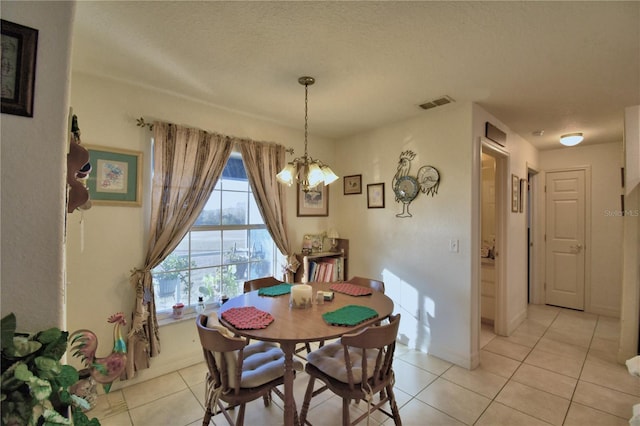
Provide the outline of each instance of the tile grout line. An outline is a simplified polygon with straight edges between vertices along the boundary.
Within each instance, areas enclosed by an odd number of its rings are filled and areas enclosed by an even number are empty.
[[[481,419],[484,414],[493,403],[499,404],[503,406],[528,416],[530,416],[546,423],[549,423],[544,420],[515,408],[504,404],[496,400],[499,395],[510,382],[514,380],[514,377],[517,372],[525,363],[525,361],[533,351],[539,342],[542,338],[548,331],[553,323],[559,317],[557,312],[554,318],[546,327],[544,331],[536,341],[533,347],[530,348],[528,353],[521,361],[517,360],[519,363],[518,367],[514,370],[501,387],[491,399],[491,401],[478,417],[473,423],[474,426]],[[512,359],[502,354],[496,354],[507,358]],[[490,352],[495,354],[495,352],[487,351]],[[523,385],[525,385],[521,383],[517,382]]]

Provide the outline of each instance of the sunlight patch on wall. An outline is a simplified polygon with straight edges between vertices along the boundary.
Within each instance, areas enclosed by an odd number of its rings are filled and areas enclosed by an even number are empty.
[[[387,269],[382,270],[383,281],[385,282],[385,294],[391,298],[394,302],[394,313],[399,313],[402,315],[398,339],[400,343],[412,348],[428,353],[431,340],[430,323],[431,319],[435,318],[436,312],[435,301],[431,298],[420,293],[416,286],[401,279],[395,274]]]

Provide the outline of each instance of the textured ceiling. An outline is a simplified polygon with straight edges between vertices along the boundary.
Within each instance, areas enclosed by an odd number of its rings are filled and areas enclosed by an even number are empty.
[[[76,8],[72,63],[74,70],[152,87],[300,129],[304,122],[304,88],[297,83],[298,76],[311,75],[318,81],[309,90],[309,133],[331,138],[341,138],[412,117],[433,112],[420,109],[418,104],[447,94],[457,101],[475,101],[540,149],[557,148],[560,133],[584,131],[586,144],[622,141],[624,107],[640,104],[640,2],[627,2],[202,2],[104,2],[78,1]],[[536,130],[544,130],[544,136],[532,136]]]

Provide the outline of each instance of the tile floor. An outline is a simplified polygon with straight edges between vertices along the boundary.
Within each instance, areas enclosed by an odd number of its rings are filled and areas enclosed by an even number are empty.
[[[481,365],[472,372],[432,356],[399,345],[394,363],[396,377],[395,390],[403,425],[412,425],[627,425],[632,413],[632,406],[640,402],[640,378],[630,375],[625,366],[615,363],[620,321],[615,319],[547,306],[533,305],[529,307],[528,319],[508,338],[495,336],[489,327],[483,327],[481,338]],[[203,417],[205,364],[201,363],[100,397],[98,404],[88,415],[99,419],[104,426],[135,426],[152,425],[189,426],[200,425]],[[312,400],[309,421],[315,425],[340,425],[341,400],[326,392]],[[274,403],[266,409],[260,399],[248,405],[245,424],[249,426],[282,425],[282,401],[274,397]],[[301,406],[307,379],[304,372],[298,374],[295,384],[297,406]],[[370,419],[370,425],[393,424],[392,420],[378,413]],[[219,414],[212,420],[219,426],[227,423]],[[354,413],[360,410],[359,405],[351,404]]]

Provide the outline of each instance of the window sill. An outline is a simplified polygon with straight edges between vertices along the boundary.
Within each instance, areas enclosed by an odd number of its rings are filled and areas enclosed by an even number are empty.
[[[198,314],[194,311],[183,314],[180,318],[175,318],[170,314],[166,314],[163,316],[158,318],[158,326],[161,327],[172,325],[180,323],[187,321],[195,321]],[[216,307],[211,307],[204,311],[205,315],[217,314],[219,307],[215,306]]]

